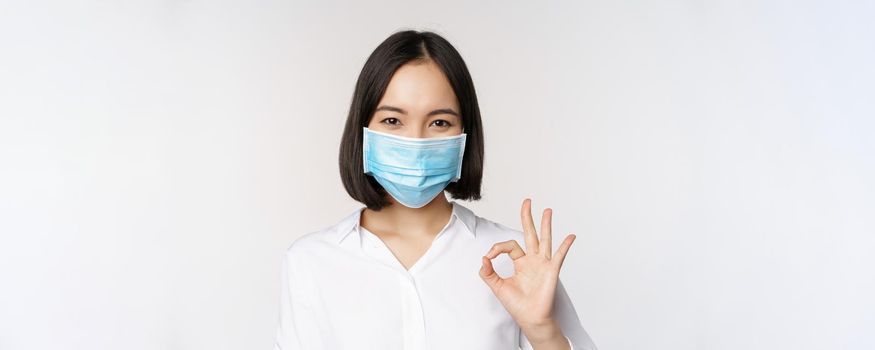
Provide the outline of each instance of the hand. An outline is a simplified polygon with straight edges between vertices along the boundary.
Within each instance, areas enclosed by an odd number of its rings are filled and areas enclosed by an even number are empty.
[[[541,222],[541,235],[540,240],[536,232],[531,212],[531,200],[527,198],[523,202],[521,210],[521,220],[524,231],[526,248],[525,252],[514,239],[496,243],[482,259],[483,263],[480,271],[480,275],[521,328],[543,328],[547,325],[555,324],[550,316],[560,270],[565,257],[576,236],[572,234],[567,235],[554,255],[552,251],[552,240],[551,229],[552,209],[548,208],[543,211]],[[491,260],[502,253],[507,253],[513,260],[515,274],[507,278],[500,277],[495,271]]]

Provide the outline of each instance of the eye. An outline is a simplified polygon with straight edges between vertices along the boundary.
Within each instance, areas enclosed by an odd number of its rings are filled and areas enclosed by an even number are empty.
[[[436,123],[438,124],[436,126],[443,128],[450,127],[452,124],[445,120],[440,119],[433,121],[433,124]]]
[[[380,121],[382,123],[390,125],[397,125],[401,122],[396,118],[392,117],[388,118],[386,118]]]

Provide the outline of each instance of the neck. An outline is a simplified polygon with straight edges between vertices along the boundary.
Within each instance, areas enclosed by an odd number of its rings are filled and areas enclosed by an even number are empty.
[[[367,208],[363,211],[360,224],[371,232],[387,234],[396,234],[402,236],[429,236],[437,234],[449,221],[453,209],[451,204],[446,198],[443,192],[430,202],[421,208],[409,208],[397,202],[391,196],[387,197],[392,204],[383,208],[379,212]]]

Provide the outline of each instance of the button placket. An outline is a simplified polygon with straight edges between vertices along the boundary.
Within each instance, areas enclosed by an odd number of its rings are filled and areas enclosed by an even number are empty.
[[[409,350],[426,350],[425,333],[425,327],[421,301],[415,282],[414,278],[408,274],[402,275],[398,278],[401,295],[403,330],[403,338],[404,349]]]

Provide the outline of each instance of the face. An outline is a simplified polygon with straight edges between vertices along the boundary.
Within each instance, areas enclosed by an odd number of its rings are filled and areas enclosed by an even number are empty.
[[[427,138],[458,135],[462,133],[462,121],[456,96],[449,82],[441,70],[434,62],[429,60],[424,62],[410,62],[401,66],[394,74],[368,125],[369,129],[401,136],[417,138]]]

